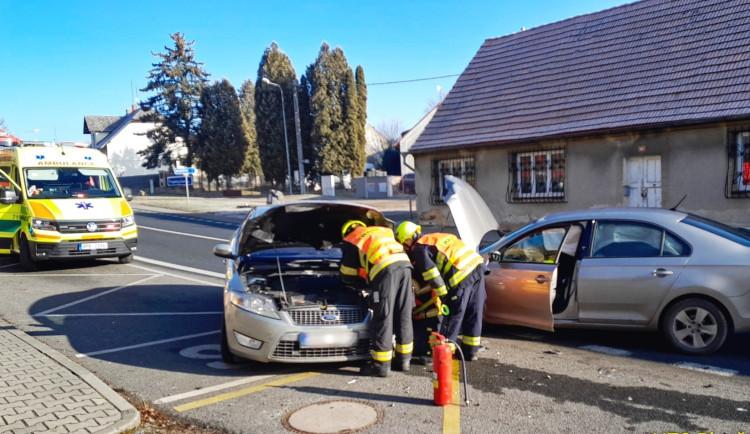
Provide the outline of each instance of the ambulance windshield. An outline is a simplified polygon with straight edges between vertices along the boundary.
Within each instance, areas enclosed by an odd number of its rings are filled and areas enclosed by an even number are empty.
[[[122,196],[109,169],[91,168],[49,167],[24,169],[24,173],[28,197],[32,199],[97,198],[114,198]]]

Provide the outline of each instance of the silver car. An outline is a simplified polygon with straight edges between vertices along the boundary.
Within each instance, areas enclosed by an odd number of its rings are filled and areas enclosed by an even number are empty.
[[[680,211],[649,208],[607,208],[555,213],[539,219],[479,250],[488,260],[489,273],[486,277],[487,301],[484,316],[485,323],[518,325],[551,331],[561,327],[578,328],[661,331],[672,346],[681,352],[697,355],[712,354],[723,345],[729,333],[750,331],[750,232]],[[484,204],[467,205],[467,192],[477,193],[462,181],[452,178],[452,191],[463,199],[447,197],[451,209],[483,209]],[[460,234],[469,234],[474,246],[480,244],[475,234],[481,223],[471,224],[472,212],[456,219]]]
[[[364,205],[334,201],[307,201],[259,207],[253,210],[237,230],[230,243],[215,245],[214,254],[225,259],[227,277],[224,292],[224,317],[221,341],[222,360],[231,363],[240,358],[263,362],[336,362],[369,359],[371,340],[368,327],[371,316],[367,293],[344,285],[339,274],[341,255],[341,228],[348,220],[359,220],[371,225],[393,227],[393,223],[378,210]]]

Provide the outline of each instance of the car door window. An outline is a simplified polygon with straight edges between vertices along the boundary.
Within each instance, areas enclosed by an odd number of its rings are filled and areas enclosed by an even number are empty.
[[[501,261],[508,262],[550,263],[554,263],[561,245],[566,233],[566,229],[558,227],[556,228],[548,228],[537,231],[521,239],[504,250]]]
[[[689,254],[690,248],[684,241],[658,227],[648,224],[637,222],[625,222],[621,221],[611,222],[606,221],[597,223],[594,234],[592,257],[601,258],[644,257],[675,256],[684,256]]]

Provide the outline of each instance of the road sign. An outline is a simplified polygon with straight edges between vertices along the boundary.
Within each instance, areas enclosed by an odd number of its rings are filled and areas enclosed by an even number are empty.
[[[185,176],[179,175],[181,176],[167,176],[167,187],[188,186],[193,186],[193,176]]]
[[[178,167],[174,168],[174,173],[175,175],[194,174],[195,172],[195,168],[191,167]]]

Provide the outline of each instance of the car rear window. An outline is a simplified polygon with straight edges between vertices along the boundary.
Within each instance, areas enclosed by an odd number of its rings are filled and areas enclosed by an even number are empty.
[[[745,229],[732,227],[716,221],[693,215],[689,215],[682,220],[683,223],[699,228],[711,233],[745,246],[750,247],[750,231],[745,230]]]

